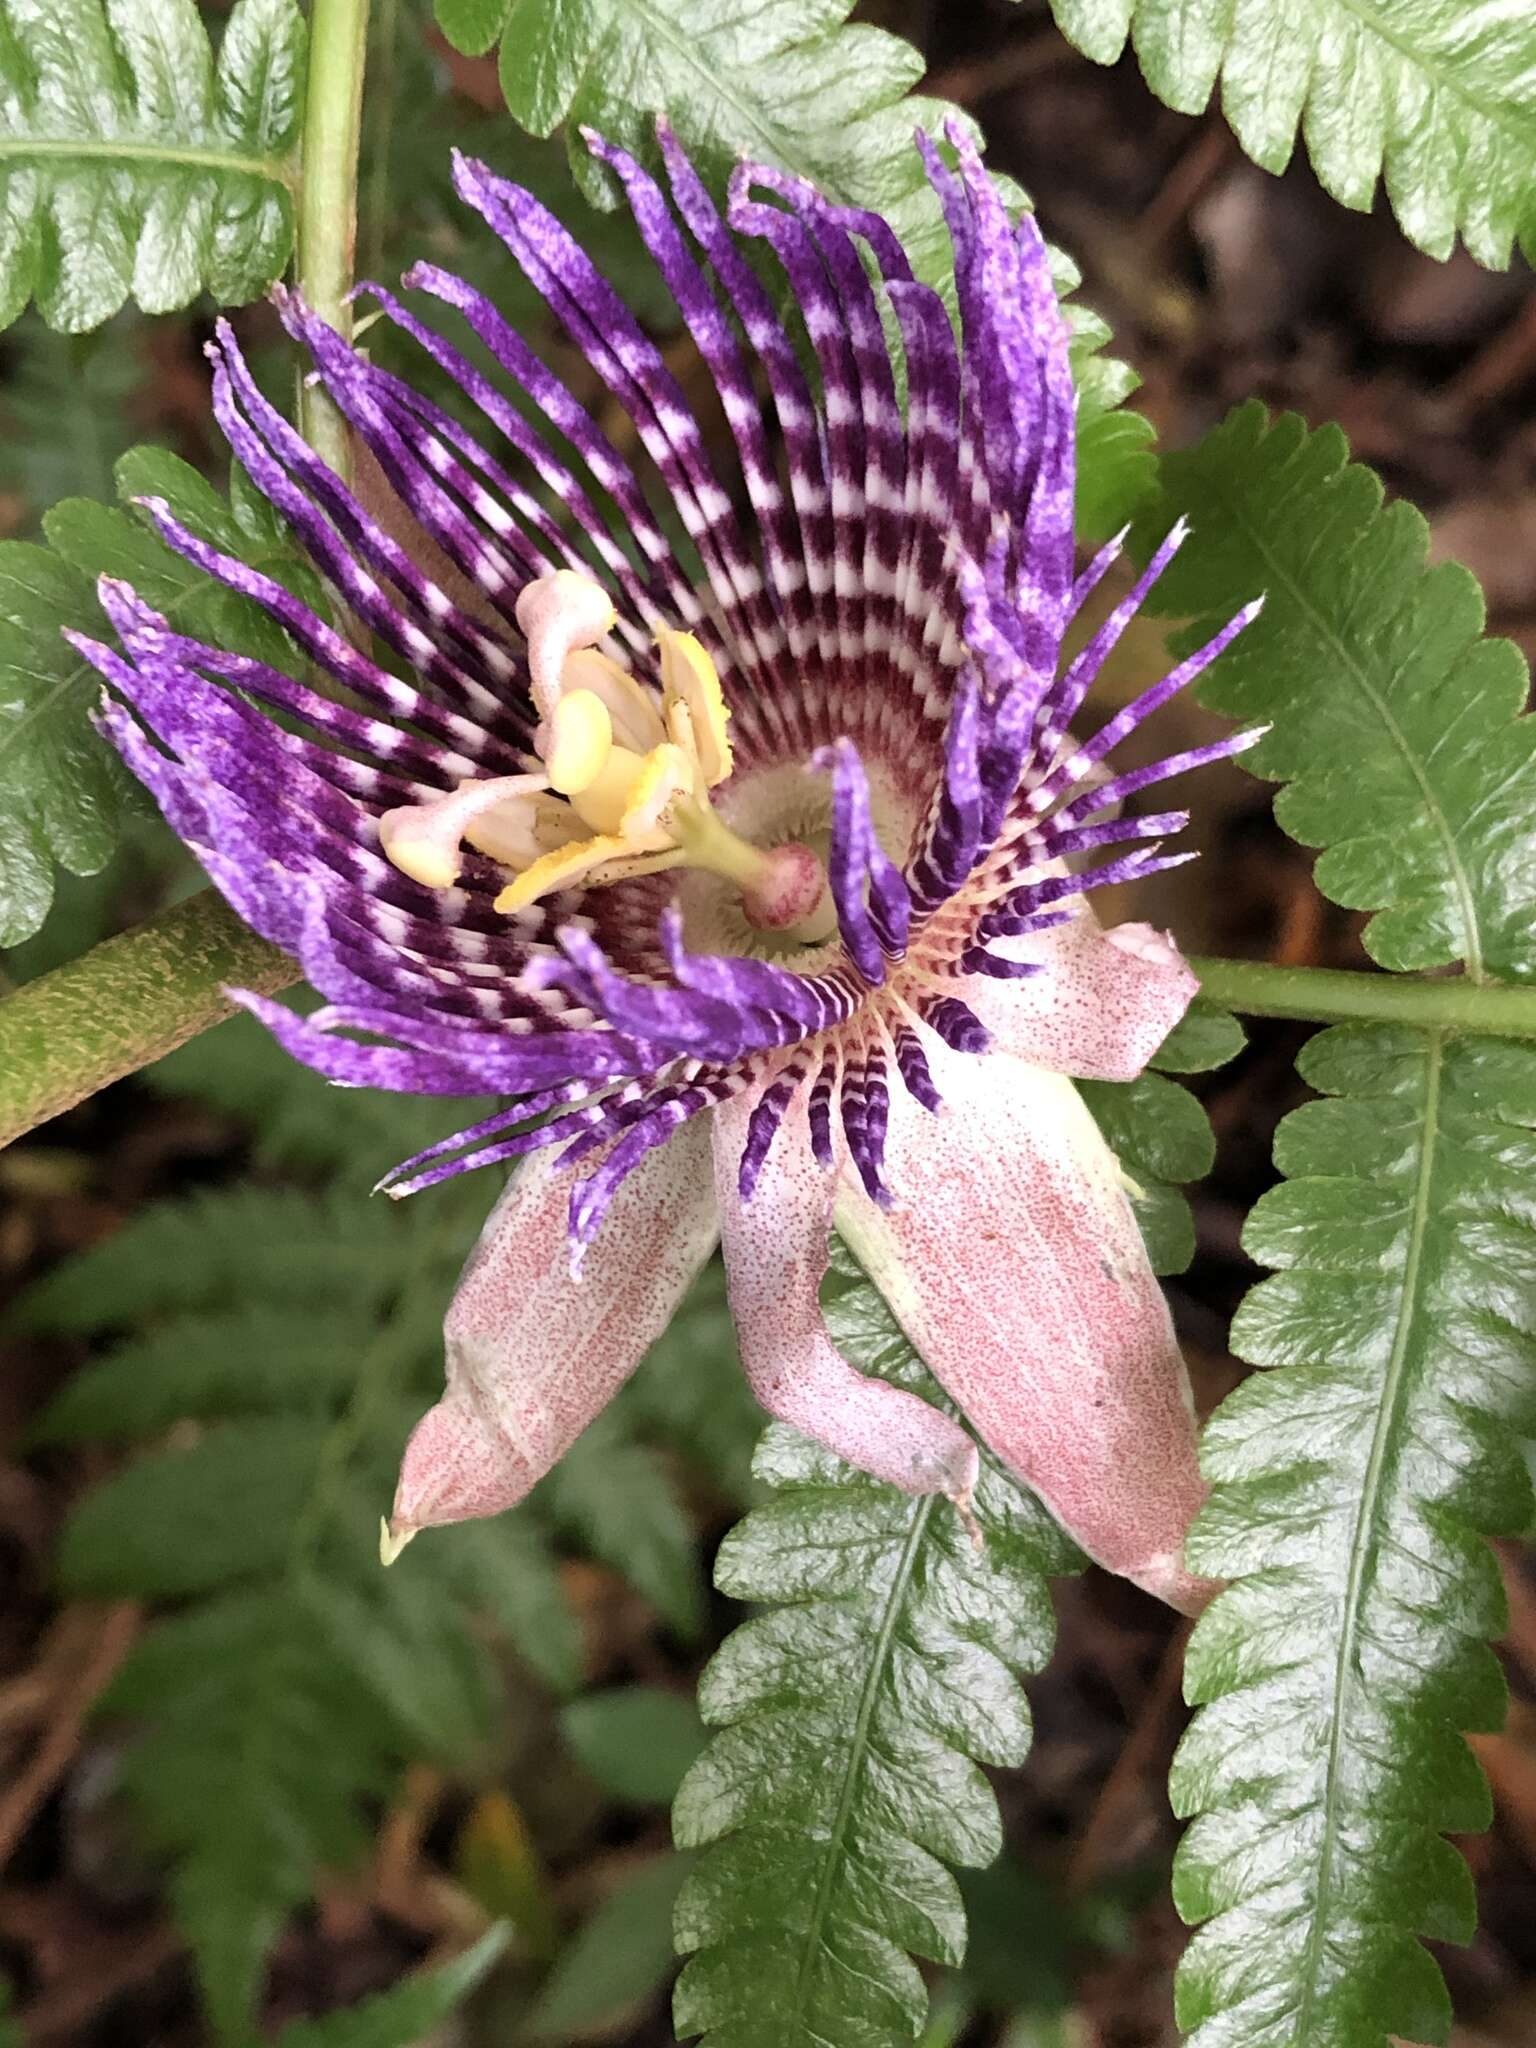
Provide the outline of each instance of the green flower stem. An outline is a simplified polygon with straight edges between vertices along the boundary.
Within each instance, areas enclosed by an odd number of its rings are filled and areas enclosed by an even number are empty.
[[[0,1001],[0,1146],[164,1053],[230,1013],[223,987],[235,984],[271,994],[298,979],[295,963],[248,930],[211,890],[111,941]],[[312,308],[343,335],[349,335],[357,211],[356,196],[370,0],[312,0],[304,123],[299,154],[296,284]],[[350,439],[344,422],[323,390],[301,382],[298,413],[305,436],[337,473],[350,475]]]
[[[346,295],[353,284],[357,219],[356,197],[370,0],[313,0],[297,237],[296,278],[299,290],[314,311],[345,337],[352,333],[352,311]],[[319,385],[300,381],[299,418],[306,439],[339,475],[350,475],[350,437],[339,412]]]
[[[1403,975],[1282,966],[1269,963],[1196,957],[1189,964],[1200,979],[1202,995],[1213,1003],[1245,1015],[1281,1017],[1320,1023],[1359,1021],[1521,1038],[1536,1038],[1536,989],[1472,982],[1462,978],[1426,979]]]
[[[230,1013],[223,988],[231,984],[273,994],[299,978],[288,956],[254,936],[212,892],[205,892],[0,1000],[0,1144],[4,1144],[142,1066]],[[1320,1022],[1358,1021],[1536,1039],[1536,989],[1198,958],[1192,961],[1206,999],[1242,1013]]]
[[[0,1001],[0,1146],[159,1056],[230,1013],[223,989],[227,984],[273,993],[298,979],[298,967],[289,957],[259,938],[210,890],[84,954]]]

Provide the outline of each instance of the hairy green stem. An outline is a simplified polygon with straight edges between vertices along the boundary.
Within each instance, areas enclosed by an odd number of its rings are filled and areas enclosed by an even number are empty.
[[[351,336],[352,316],[347,294],[353,283],[357,216],[356,197],[370,0],[314,0],[311,16],[309,65],[301,158],[302,166],[295,270],[298,288],[313,310],[344,336]],[[342,417],[319,385],[300,381],[300,423],[306,439],[339,475],[350,475],[349,435]]]
[[[1280,1017],[1320,1023],[1360,1021],[1523,1038],[1536,1038],[1536,988],[1519,988],[1457,978],[1427,979],[1410,976],[1286,966],[1196,956],[1189,963],[1201,981],[1201,993],[1208,1001],[1247,1015]]]
[[[0,1002],[0,1146],[150,1061],[231,1013],[222,989],[230,984],[272,993],[298,979],[297,964],[251,932],[211,890],[99,946],[20,989]]]

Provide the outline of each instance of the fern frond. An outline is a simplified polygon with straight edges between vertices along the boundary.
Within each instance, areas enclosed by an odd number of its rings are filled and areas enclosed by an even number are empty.
[[[1204,1922],[1180,1969],[1178,2006],[1195,2048],[1386,2048],[1388,2034],[1443,2041],[1451,2018],[1439,1972],[1413,1936],[1465,1941],[1474,1925],[1471,1878],[1441,1832],[1477,1831],[1489,1821],[1487,1789],[1459,1731],[1496,1728],[1505,1704],[1501,1671],[1481,1639],[1503,1629],[1502,1584],[1483,1535],[1528,1527],[1532,1493],[1517,1439],[1536,1433],[1536,1052],[1513,1043],[1341,1026],[1309,1043],[1300,1070],[1328,1099],[1296,1110],[1281,1126],[1275,1153],[1288,1179],[1256,1205],[1244,1240],[1256,1260],[1281,1270],[1250,1293],[1233,1328],[1234,1349],[1266,1370],[1231,1394],[1206,1428],[1203,1457],[1214,1491],[1189,1540],[1191,1568],[1236,1582],[1209,1609],[1189,1645],[1186,1690],[1202,1706],[1177,1756],[1171,1790],[1178,1810],[1196,1815],[1176,1862],[1176,1898],[1187,1919]]]
[[[253,603],[225,589],[166,548],[133,513],[79,498],[55,505],[43,521],[48,547],[20,541],[0,543],[0,668],[8,682],[0,707],[0,946],[16,945],[39,929],[52,902],[54,861],[77,875],[95,874],[108,862],[124,820],[145,808],[143,794],[89,721],[101,694],[101,678],[61,637],[65,627],[100,636],[106,626],[95,596],[96,578],[105,573],[124,578],[181,630],[289,669],[294,656],[285,636]],[[166,451],[140,447],[121,458],[114,469],[120,497],[162,496],[199,536],[282,581],[325,613],[330,607],[275,514],[235,477],[228,501],[191,467]]]
[[[725,1541],[716,1570],[722,1591],[770,1608],[735,1631],[705,1671],[700,1710],[720,1731],[683,1783],[673,1814],[679,1846],[709,1848],[678,1901],[677,1943],[690,1956],[676,1992],[679,2032],[704,2034],[710,2048],[869,2048],[917,2036],[928,2000],[911,1954],[954,1963],[964,1950],[964,1908],[947,1864],[986,1864],[1000,1847],[999,1815],[978,1763],[1019,1764],[1029,1747],[1029,1714],[1013,1673],[1040,1668],[1050,1651],[1054,1622],[1044,1574],[1072,1568],[1071,1548],[1038,1506],[988,1465],[975,1503],[986,1541],[978,1550],[944,1500],[911,1497],[854,1472],[788,1428],[766,1434],[755,1467],[772,1496]],[[855,1363],[933,1396],[935,1392],[877,1294],[839,1247],[828,1313],[838,1345]]]
[[[1212,669],[1200,695],[1215,711],[1274,726],[1245,764],[1289,785],[1276,799],[1276,818],[1302,844],[1325,848],[1315,867],[1319,887],[1346,907],[1374,910],[1364,942],[1382,966],[1405,971],[1463,960],[1470,976],[1536,977],[1536,864],[1530,841],[1531,788],[1536,771],[1536,717],[1522,716],[1528,681],[1525,661],[1512,642],[1482,639],[1486,608],[1474,577],[1454,562],[1425,568],[1428,528],[1420,512],[1401,501],[1383,508],[1381,483],[1369,469],[1348,463],[1344,435],[1334,426],[1311,432],[1292,414],[1273,420],[1255,403],[1241,407],[1193,449],[1163,459],[1161,493],[1142,530],[1160,538],[1177,515],[1191,518],[1192,538],[1154,592],[1159,612],[1198,619],[1176,643],[1191,648],[1239,603],[1265,592],[1265,610]]]
[[[154,1435],[189,1414],[215,1419],[252,1415],[322,1413],[335,1405],[351,1380],[358,1329],[355,1309],[317,1301],[301,1319],[292,1304],[252,1298],[208,1313],[177,1316],[79,1369],[68,1379],[28,1433],[33,1445],[125,1441]]]
[[[135,1323],[143,1317],[255,1303],[323,1306],[345,1288],[348,1300],[361,1305],[385,1300],[399,1282],[391,1267],[397,1244],[388,1205],[339,1194],[315,1197],[296,1190],[246,1187],[197,1195],[147,1208],[117,1233],[40,1280],[22,1298],[13,1314],[20,1328],[82,1334]]]
[[[293,0],[238,0],[224,31],[216,63],[194,0],[4,0],[0,8],[0,327],[14,319],[34,294],[48,325],[74,333],[99,326],[132,294],[147,312],[176,311],[207,288],[221,303],[239,303],[257,295],[284,267],[293,236],[292,163],[303,99],[305,28]]]
[[[1147,83],[1163,102],[1183,113],[1201,113],[1220,77],[1223,111],[1247,155],[1269,172],[1285,169],[1300,125],[1319,181],[1342,205],[1368,210],[1380,179],[1407,238],[1434,257],[1448,257],[1459,233],[1478,262],[1504,268],[1516,243],[1536,259],[1536,105],[1530,44],[1523,20],[1497,0],[1295,0],[1280,8],[1254,0],[1050,0],[1059,27],[1086,56],[1113,64],[1131,36]]]
[[[110,497],[113,486],[113,465],[132,443],[132,411],[150,373],[143,325],[130,316],[88,336],[59,335],[34,314],[23,318],[5,339],[6,373],[0,412],[0,488],[20,496],[33,519],[65,496]]]

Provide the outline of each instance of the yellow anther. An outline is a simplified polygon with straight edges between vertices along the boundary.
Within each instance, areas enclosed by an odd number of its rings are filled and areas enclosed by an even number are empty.
[[[518,876],[497,896],[493,908],[503,915],[525,908],[546,896],[578,885],[607,883],[680,865],[684,856],[674,848],[664,847],[655,851],[640,851],[618,835],[599,835],[548,854]]]
[[[602,699],[611,716],[615,741],[643,754],[662,742],[666,733],[654,693],[641,685],[618,664],[595,649],[577,649],[567,656],[561,675],[565,691],[589,690]]]
[[[608,708],[599,696],[591,690],[582,689],[566,692],[553,707],[545,749],[545,761],[551,786],[562,795],[575,796],[598,779],[613,748],[613,726]]]
[[[451,847],[437,840],[402,832],[395,836],[386,836],[386,828],[390,821],[403,815],[401,811],[385,813],[380,820],[380,841],[391,863],[410,879],[429,889],[449,889],[456,883],[460,869],[457,842]]]
[[[641,842],[658,832],[668,832],[667,811],[676,799],[691,792],[694,779],[692,764],[686,754],[674,744],[663,743],[646,756],[629,792],[627,803],[619,824],[619,833],[626,841]]]
[[[615,745],[610,751],[599,774],[571,799],[573,810],[590,832],[602,835],[620,834],[636,783],[644,770],[647,757]]]
[[[567,802],[546,792],[499,804],[474,821],[464,833],[469,844],[511,869],[522,870],[547,853],[586,837],[586,830]]]
[[[726,725],[730,715],[713,662],[696,636],[664,627],[657,634],[664,699],[670,713],[676,703],[686,708],[694,753],[707,786],[715,786],[729,777],[732,769],[732,753]]]

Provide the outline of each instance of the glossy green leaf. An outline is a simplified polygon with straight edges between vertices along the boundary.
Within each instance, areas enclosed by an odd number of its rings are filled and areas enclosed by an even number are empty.
[[[1536,57],[1524,15],[1496,0],[1288,0],[1284,6],[1235,0],[1050,0],[1059,27],[1080,50],[1100,63],[1115,63],[1130,35],[1149,86],[1167,104],[1190,115],[1204,110],[1219,78],[1223,111],[1247,154],[1270,172],[1286,167],[1300,126],[1318,180],[1341,204],[1369,210],[1381,179],[1405,235],[1432,256],[1447,257],[1459,233],[1479,262],[1502,268],[1517,244],[1536,257]]]
[[[1329,1030],[1307,1046],[1301,1072],[1327,1098],[1290,1114],[1275,1148],[1287,1180],[1257,1204],[1246,1231],[1249,1252],[1278,1272],[1251,1292],[1234,1325],[1234,1349],[1265,1370],[1237,1388],[1207,1425],[1202,1456],[1214,1490],[1188,1541],[1191,1568],[1236,1582],[1209,1609],[1190,1642],[1185,1687],[1201,1708],[1176,1757],[1171,1796],[1194,1820],[1176,1862],[1176,1899],[1187,1919],[1204,1922],[1181,1966],[1177,2006],[1195,2048],[1251,2043],[1386,2048],[1388,2035],[1443,2042],[1451,2015],[1437,1968],[1413,1937],[1467,1940],[1474,1924],[1471,1877],[1440,1831],[1473,1832],[1489,1821],[1487,1789],[1459,1731],[1496,1728],[1505,1705],[1501,1670],[1482,1640],[1505,1625],[1501,1578],[1483,1536],[1529,1527],[1532,1494],[1518,1439],[1536,1434],[1536,1052],[1512,1043],[1350,1025]]]
[[[216,61],[194,0],[4,0],[0,7],[0,327],[10,323],[34,295],[49,325],[75,333],[101,325],[131,296],[149,313],[178,310],[206,289],[223,304],[241,303],[257,295],[283,269],[292,242],[294,155],[303,99],[305,28],[293,0],[238,0],[224,29]]]
[[[721,1591],[766,1608],[729,1638],[703,1674],[700,1711],[718,1732],[683,1784],[673,1814],[678,1844],[708,1850],[678,1901],[677,1943],[689,1957],[675,1999],[679,2032],[704,2035],[710,2048],[882,2048],[916,2038],[928,2003],[912,1954],[953,1964],[965,1948],[964,1910],[948,1865],[987,1864],[1001,1845],[997,1807],[979,1764],[1018,1765],[1029,1748],[1029,1714],[1014,1674],[1039,1668],[1050,1653],[1054,1622],[1044,1574],[1072,1568],[1072,1548],[1035,1502],[987,1462],[975,1502],[985,1541],[978,1550],[947,1501],[912,1497],[855,1472],[793,1431],[776,1426],[763,1438],[756,1469],[772,1495],[725,1540],[716,1567]],[[875,1291],[840,1248],[826,1298],[835,1341],[858,1366],[939,1398]]]
[[[541,137],[565,127],[577,182],[598,206],[613,206],[617,196],[614,180],[589,154],[578,131],[589,125],[654,164],[654,120],[664,113],[717,191],[743,154],[802,175],[839,203],[875,209],[897,229],[920,276],[953,296],[953,257],[939,205],[911,140],[916,126],[938,134],[955,107],[916,93],[925,63],[913,46],[871,25],[848,22],[853,0],[767,0],[745,11],[735,0],[500,0],[437,0],[438,19],[459,48],[481,50],[501,36],[501,78],[509,109],[519,123]],[[1109,331],[1091,311],[1073,307],[1076,367],[1081,393],[1079,514],[1085,535],[1102,538],[1121,524],[1152,485],[1151,426],[1137,414],[1116,410],[1139,381],[1126,365],[1101,355]],[[1058,289],[1070,293],[1079,276],[1063,257],[1057,263]],[[1011,201],[1023,196],[1004,179]]]
[[[1244,760],[1255,771],[1290,785],[1276,798],[1277,819],[1301,843],[1324,848],[1315,871],[1320,888],[1347,907],[1374,910],[1364,941],[1381,965],[1404,971],[1464,960],[1469,975],[1536,978],[1536,867],[1529,824],[1536,765],[1536,718],[1522,716],[1528,685],[1526,663],[1513,643],[1482,638],[1486,607],[1474,577],[1457,563],[1424,566],[1428,529],[1420,512],[1402,502],[1383,507],[1381,482],[1364,466],[1348,464],[1345,437],[1333,426],[1310,433],[1294,415],[1272,421],[1257,403],[1240,408],[1193,449],[1164,458],[1161,495],[1144,519],[1143,538],[1160,537],[1178,514],[1190,517],[1194,533],[1153,594],[1157,611],[1198,620],[1175,643],[1193,647],[1246,600],[1265,593],[1265,609],[1209,674],[1200,695],[1214,710],[1274,728]]]
[[[1214,1161],[1214,1141],[1203,1106],[1188,1090],[1150,1070],[1129,1083],[1081,1082],[1078,1087],[1128,1179],[1131,1198],[1154,1271],[1163,1276],[1183,1272],[1189,1265],[1196,1249],[1193,1216],[1180,1187],[1204,1177]],[[1151,1065],[1175,1074],[1209,1070],[1232,1058],[1244,1041],[1241,1028],[1229,1014],[1212,1010],[1191,1010],[1167,1038]]]
[[[54,861],[76,874],[93,874],[109,860],[125,817],[148,802],[90,722],[103,688],[100,675],[61,638],[65,627],[110,638],[93,587],[102,573],[125,578],[181,630],[287,668],[292,662],[287,639],[252,603],[219,586],[161,544],[135,512],[71,498],[54,507],[43,522],[50,546],[0,541],[0,945],[16,944],[39,929],[53,900]],[[321,593],[270,509],[246,492],[227,500],[185,462],[163,450],[142,447],[123,456],[114,471],[122,499],[159,494],[195,533],[316,599]]]
[[[1247,1039],[1243,1027],[1230,1013],[1197,1002],[1177,1024],[1149,1063],[1158,1071],[1183,1074],[1208,1072],[1228,1063],[1241,1051]]]

